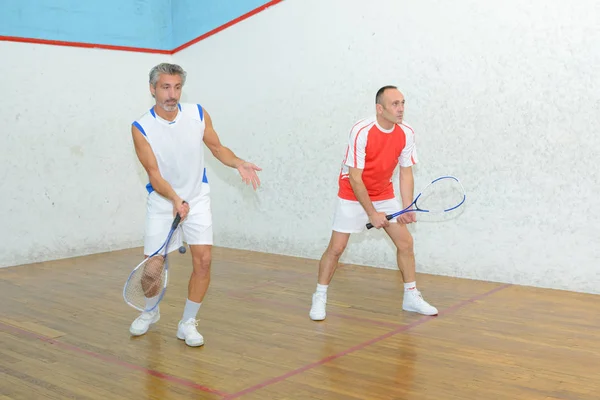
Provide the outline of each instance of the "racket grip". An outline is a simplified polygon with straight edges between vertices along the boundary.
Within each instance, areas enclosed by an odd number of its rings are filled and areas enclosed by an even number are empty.
[[[172,229],[178,228],[177,227],[181,220],[181,217],[178,212],[172,224]],[[185,200],[181,203],[183,204],[187,204],[187,202]]]
[[[178,212],[174,220],[172,225],[172,229],[178,228],[177,227],[181,220],[181,217]]]
[[[388,215],[386,215],[386,219],[389,220],[393,219],[394,217],[394,215],[392,214]],[[369,222],[366,226],[367,229],[369,229],[373,228],[373,225]]]

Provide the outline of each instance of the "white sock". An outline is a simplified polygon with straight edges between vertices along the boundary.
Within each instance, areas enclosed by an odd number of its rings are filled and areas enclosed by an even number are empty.
[[[405,291],[409,291],[416,290],[416,282],[407,282],[409,283],[404,283],[404,287]]]
[[[196,319],[197,314],[201,306],[201,303],[197,303],[193,302],[188,299],[187,298],[183,314],[183,321],[186,321],[191,318]]]
[[[145,305],[147,310],[150,309],[152,309],[158,302],[160,297],[160,293],[159,295],[150,298],[146,297],[145,300]],[[156,311],[156,309],[155,309],[151,311]]]
[[[317,287],[316,292],[322,294],[327,294],[328,285],[325,285],[317,284]]]

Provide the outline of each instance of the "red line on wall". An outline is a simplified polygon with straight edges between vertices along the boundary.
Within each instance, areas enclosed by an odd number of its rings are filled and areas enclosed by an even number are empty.
[[[113,50],[145,53],[166,54],[173,54],[172,50],[165,50],[145,48],[99,44],[79,42],[75,42],[43,39],[6,36],[0,36],[0,41],[4,41],[39,44],[73,47],[86,48],[93,48]]]
[[[241,16],[234,19],[229,22],[214,29],[184,44],[172,50],[172,54],[176,53],[184,49],[209,37],[242,21],[263,11],[268,8],[277,4],[284,0],[273,0]]]
[[[277,4],[285,0],[272,0],[263,5],[214,29],[186,43],[171,50],[167,50],[133,47],[90,43],[65,41],[44,39],[18,37],[12,36],[4,36],[0,35],[0,41],[5,41],[27,43],[51,45],[85,48],[92,48],[133,52],[148,53],[172,55],[186,48],[230,27],[263,11],[268,8]]]

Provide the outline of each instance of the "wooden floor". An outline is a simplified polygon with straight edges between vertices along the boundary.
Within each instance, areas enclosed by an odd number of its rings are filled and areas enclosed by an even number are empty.
[[[600,399],[600,298],[596,296],[419,274],[417,282],[425,297],[442,312],[434,318],[401,311],[402,283],[399,272],[349,265],[340,267],[330,288],[327,321],[313,322],[308,317],[311,294],[316,284],[316,261],[218,248],[214,250],[213,276],[209,293],[199,313],[199,331],[205,336],[205,346],[192,349],[174,337],[185,301],[190,265],[190,253],[172,255],[170,286],[161,307],[161,320],[143,337],[131,338],[127,329],[138,313],[124,304],[121,295],[122,286],[133,265],[138,264],[142,250],[135,249],[0,270],[0,399],[321,399],[426,399],[439,400],[546,399]]]

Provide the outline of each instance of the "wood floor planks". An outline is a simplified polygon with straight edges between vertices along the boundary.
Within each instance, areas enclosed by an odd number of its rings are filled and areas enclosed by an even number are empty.
[[[191,349],[174,336],[183,309],[190,270],[190,253],[172,255],[170,284],[161,308],[161,320],[144,336],[132,339],[127,331],[137,312],[124,304],[121,297],[122,286],[130,270],[140,261],[140,248],[23,266],[0,269],[0,399],[333,399],[512,399],[600,399],[600,328],[598,296],[420,274],[417,283],[427,299],[442,312],[435,318],[402,311],[402,281],[399,272],[344,264],[337,272],[329,291],[328,318],[318,323],[308,319],[311,294],[315,287],[317,261],[215,247],[211,287],[199,314],[199,331],[205,336],[206,346]]]

